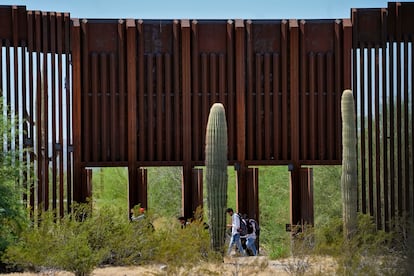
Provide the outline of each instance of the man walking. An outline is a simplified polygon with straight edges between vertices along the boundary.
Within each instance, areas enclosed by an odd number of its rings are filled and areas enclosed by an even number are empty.
[[[242,246],[240,236],[239,230],[240,226],[240,218],[238,214],[234,213],[233,209],[231,208],[226,208],[226,213],[230,215],[232,221],[231,225],[228,225],[229,227],[231,226],[231,237],[228,249],[227,255],[230,255],[233,245],[236,245],[240,253],[244,256],[246,255],[246,254]]]

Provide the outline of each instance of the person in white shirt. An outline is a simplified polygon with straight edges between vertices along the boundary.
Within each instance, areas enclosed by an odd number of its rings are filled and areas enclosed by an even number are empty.
[[[232,219],[232,224],[227,226],[231,227],[231,237],[227,253],[229,256],[234,245],[236,245],[240,253],[244,256],[246,255],[245,251],[242,246],[240,238],[239,227],[240,229],[240,218],[236,212],[235,214],[232,208],[226,208],[226,213],[230,215]]]

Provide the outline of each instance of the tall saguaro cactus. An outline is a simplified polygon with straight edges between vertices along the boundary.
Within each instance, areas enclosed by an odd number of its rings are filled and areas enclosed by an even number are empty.
[[[343,148],[341,184],[343,208],[343,218],[344,234],[345,238],[350,238],[357,229],[357,155],[356,148],[357,144],[356,135],[355,114],[355,110],[353,94],[351,90],[345,90],[342,95],[341,102]]]
[[[228,162],[227,157],[228,147],[227,126],[224,106],[220,103],[214,103],[210,110],[206,131],[205,160],[206,172],[207,196],[208,216],[210,225],[209,229],[211,238],[211,245],[214,250],[222,252],[225,240],[226,220],[226,214],[225,212],[227,200],[227,183],[228,179],[227,168]]]

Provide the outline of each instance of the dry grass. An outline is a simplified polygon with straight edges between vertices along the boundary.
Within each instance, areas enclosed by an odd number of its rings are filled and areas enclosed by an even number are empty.
[[[187,276],[194,275],[215,275],[226,276],[241,275],[239,276],[248,275],[268,276],[273,275],[304,275],[300,272],[303,270],[303,261],[293,258],[289,258],[277,260],[269,260],[264,256],[256,257],[228,257],[224,258],[224,262],[220,264],[205,263],[191,268],[182,268],[172,269],[165,265],[160,264],[156,265],[132,266],[124,267],[111,267],[97,268],[92,272],[91,276],[128,276],[173,275]],[[336,263],[333,258],[317,256],[306,258],[306,275],[335,275]],[[45,270],[38,273],[12,273],[3,275],[16,276],[33,276],[37,275],[48,276],[73,276],[73,273],[62,271]]]

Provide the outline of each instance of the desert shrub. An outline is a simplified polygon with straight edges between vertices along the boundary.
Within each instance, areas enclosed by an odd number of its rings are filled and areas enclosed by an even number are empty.
[[[20,196],[21,192],[14,181],[6,178],[3,174],[1,167],[0,170],[0,242],[0,260],[4,253],[6,249],[10,244],[14,244],[18,238],[20,234],[27,226],[29,222],[28,221],[25,210],[22,205],[20,201]],[[5,271],[5,265],[0,261],[0,271]]]
[[[6,249],[9,245],[14,243],[20,234],[28,224],[27,213],[23,204],[22,203],[22,195],[24,191],[21,186],[21,182],[19,182],[19,177],[23,168],[25,168],[24,162],[19,157],[23,154],[19,148],[7,151],[2,148],[0,151],[0,260]],[[7,106],[3,105],[3,98],[0,96],[0,145],[4,145],[12,141],[12,134],[14,131],[14,135],[18,135],[18,130],[14,129],[13,127],[18,124],[18,119],[13,117]],[[0,261],[0,272],[5,271],[5,264]]]
[[[156,240],[154,245],[155,251],[154,259],[155,261],[167,264],[172,268],[176,268],[184,266],[193,266],[202,262],[221,260],[221,255],[213,250],[210,245],[209,231],[205,227],[202,221],[194,221],[182,229],[177,223],[164,224],[163,228],[155,231]]]
[[[178,222],[174,217],[157,224],[153,222],[151,214],[147,214],[143,220],[131,222],[122,210],[108,206],[103,207],[96,211],[90,211],[90,204],[76,205],[72,214],[58,220],[52,211],[43,212],[36,223],[22,233],[18,242],[9,246],[4,257],[4,261],[11,265],[17,265],[27,270],[37,271],[41,268],[48,268],[64,270],[73,272],[77,275],[89,275],[95,267],[102,265],[135,265],[147,263],[165,263],[171,270],[180,266],[191,266],[199,262],[217,260],[218,256],[210,249],[209,234],[202,221],[196,221],[188,225],[185,229],[181,229]]]
[[[10,264],[17,265],[29,270],[37,270],[42,267],[66,270],[74,272],[77,275],[87,275],[92,271],[95,266],[99,264],[104,254],[101,250],[94,250],[88,240],[88,232],[85,225],[92,218],[87,215],[82,222],[69,216],[57,220],[54,212],[48,211],[40,214],[39,219],[29,228],[22,233],[17,243],[8,247],[4,257],[4,261]]]
[[[375,222],[371,216],[364,214],[358,214],[358,229],[354,236],[350,239],[345,239],[343,233],[343,224],[340,217],[330,219],[322,227],[315,227],[307,226],[303,229],[293,236],[291,244],[291,256],[285,270],[289,273],[295,275],[304,275],[310,272],[312,261],[318,256],[328,256],[333,257],[336,261],[336,273],[339,275],[407,275],[412,269],[412,265],[410,259],[412,248],[410,245],[410,225],[406,223],[399,223],[404,230],[386,232],[382,230],[377,230]]]
[[[310,225],[302,225],[298,231],[292,236],[291,243],[291,257],[285,268],[285,271],[293,275],[305,275],[309,270],[311,266],[311,260],[315,250],[315,241],[314,228]]]
[[[315,227],[315,242],[316,240],[315,248],[315,252],[319,254],[326,255],[336,256],[341,253],[341,248],[343,241],[343,233],[342,229],[343,223],[341,217],[333,217],[327,221],[319,227]]]
[[[342,222],[341,218],[332,219],[322,227],[315,229],[315,253],[317,254],[334,256],[337,261],[337,272],[341,275],[404,275],[404,268],[401,263],[405,258],[401,246],[397,245],[396,240],[400,235],[394,231],[388,232],[376,229],[376,224],[371,216],[364,214],[358,214],[358,229],[353,238],[346,241],[343,237]]]

